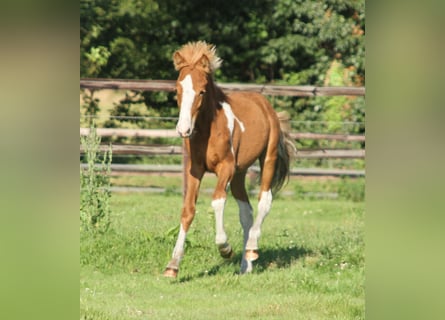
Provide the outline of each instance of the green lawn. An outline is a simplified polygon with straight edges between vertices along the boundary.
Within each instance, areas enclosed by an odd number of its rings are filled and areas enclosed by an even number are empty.
[[[239,223],[236,202],[230,197],[226,206],[225,225],[230,242],[237,253],[232,261],[226,262],[220,257],[214,242],[214,221],[209,196],[204,194],[198,199],[197,214],[188,237],[186,252],[177,280],[162,278],[162,273],[170,257],[176,238],[182,197],[176,193],[156,194],[132,193],[127,194],[115,193],[112,197],[112,228],[101,237],[81,233],[80,255],[81,259],[80,290],[81,319],[296,319],[364,319],[364,203],[345,200],[322,200],[298,199],[298,194],[291,197],[277,197],[263,227],[260,242],[260,259],[255,262],[252,274],[238,275],[241,256],[242,231]],[[257,200],[252,196],[252,206],[256,207]]]

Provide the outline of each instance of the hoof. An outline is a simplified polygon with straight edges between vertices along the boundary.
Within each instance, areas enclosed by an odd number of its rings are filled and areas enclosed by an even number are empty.
[[[178,271],[177,269],[169,268],[167,267],[164,272],[163,275],[164,277],[175,278],[177,277]]]
[[[230,259],[234,256],[234,252],[232,248],[228,243],[221,245],[219,248],[220,255],[225,259]]]
[[[254,261],[258,259],[259,257],[258,251],[256,250],[246,250],[245,257],[246,260],[249,261]]]
[[[232,259],[234,255],[234,251],[233,250],[229,250],[231,251],[227,253],[223,252],[220,251],[220,254],[222,258],[227,259]]]

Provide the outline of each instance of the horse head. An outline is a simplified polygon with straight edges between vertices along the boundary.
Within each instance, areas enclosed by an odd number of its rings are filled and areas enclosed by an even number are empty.
[[[197,116],[202,105],[203,98],[207,90],[207,86],[209,81],[209,76],[221,65],[221,59],[216,56],[215,51],[215,47],[201,41],[199,42],[189,43],[173,54],[173,60],[175,69],[179,71],[179,76],[176,82],[177,100],[178,106],[180,110],[179,118],[176,129],[179,135],[184,138],[188,137],[192,134]]]

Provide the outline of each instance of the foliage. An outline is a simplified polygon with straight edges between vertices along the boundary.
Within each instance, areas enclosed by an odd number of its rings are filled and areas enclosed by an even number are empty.
[[[216,44],[220,55],[225,62],[216,75],[218,81],[295,84],[306,85],[365,85],[364,48],[365,20],[365,2],[361,0],[325,0],[321,1],[301,0],[246,0],[241,7],[236,1],[186,1],[178,5],[177,1],[169,0],[82,0],[80,7],[81,28],[80,33],[81,77],[125,78],[130,79],[175,79],[176,73],[171,62],[171,56],[175,49],[188,41],[203,40]],[[339,97],[328,99],[303,99],[285,97],[273,99],[277,109],[286,108],[294,119],[331,121],[355,119],[362,122],[364,114],[364,100]],[[148,110],[155,110],[162,116],[170,116],[174,110],[175,103],[173,94],[157,93],[143,93],[133,98],[144,103]],[[132,108],[123,109],[116,105],[116,114],[131,114]],[[355,132],[363,133],[363,126]],[[331,127],[331,132],[339,128]]]
[[[85,90],[82,92],[82,96],[84,112],[88,117],[86,122],[88,127],[92,127],[93,126],[94,118],[98,113],[100,109],[99,108],[99,104],[100,100],[99,99],[94,97],[94,90]]]
[[[301,84],[322,84],[329,66],[334,59],[340,60],[352,72],[355,84],[364,84],[364,1],[340,0],[311,1],[269,0],[248,0],[242,6],[229,4],[225,1],[208,2],[190,1],[179,6],[173,0],[157,1],[153,0],[125,1],[82,0],[81,5],[81,77],[93,76],[123,78],[174,78],[175,72],[171,65],[171,54],[178,47],[188,41],[202,39],[217,44],[219,53],[226,62],[217,77],[230,81],[271,81],[290,78]],[[102,68],[93,68],[96,64]]]
[[[99,150],[101,138],[96,133],[94,126],[92,126],[89,135],[85,137],[81,137],[81,145],[85,151],[86,165],[86,169],[80,168],[80,213],[81,231],[86,231],[96,233],[102,233],[108,230],[110,223],[110,213],[111,215],[110,201],[111,194],[110,187],[110,178],[112,155],[111,147],[101,155]]]

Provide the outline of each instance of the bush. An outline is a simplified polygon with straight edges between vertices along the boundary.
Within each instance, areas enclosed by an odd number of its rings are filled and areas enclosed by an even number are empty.
[[[110,223],[110,207],[109,203],[111,195],[110,186],[110,178],[112,155],[111,147],[101,155],[100,148],[100,143],[101,139],[97,134],[93,125],[89,135],[85,137],[81,137],[81,143],[85,154],[86,168],[80,167],[80,215],[81,231],[87,231],[103,233],[108,230]]]

